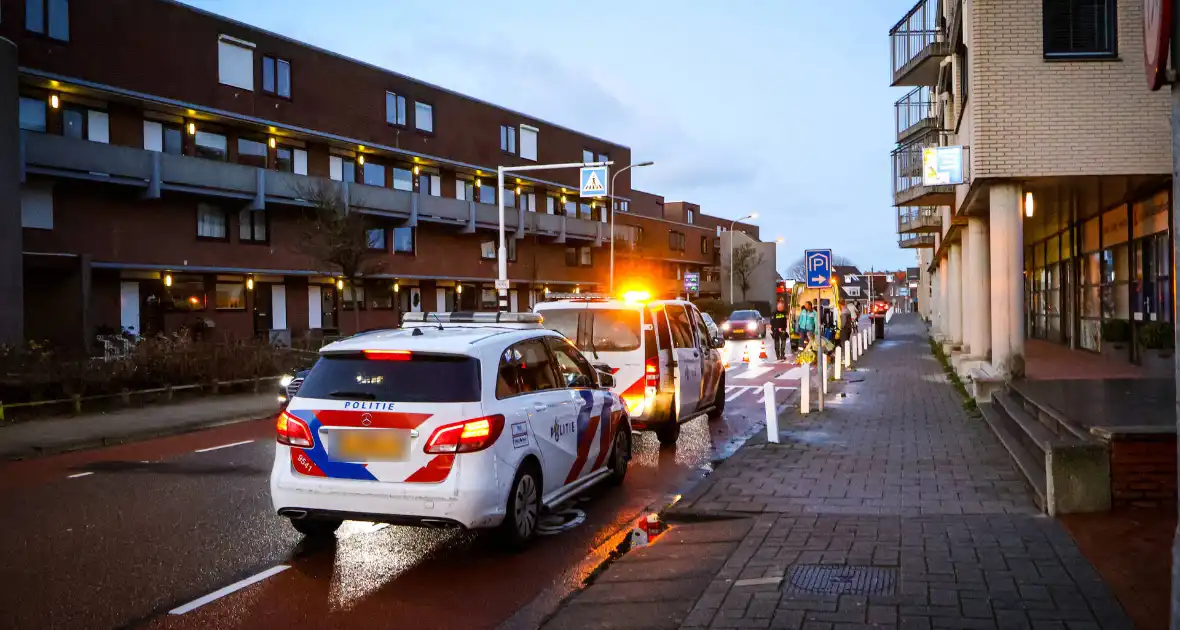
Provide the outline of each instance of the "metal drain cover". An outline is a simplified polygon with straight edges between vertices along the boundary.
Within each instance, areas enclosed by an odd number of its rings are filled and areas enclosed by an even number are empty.
[[[874,595],[890,595],[895,593],[897,578],[896,568],[836,565],[794,565],[789,570],[786,581],[786,592],[797,594],[817,594],[832,595],[851,594]]]

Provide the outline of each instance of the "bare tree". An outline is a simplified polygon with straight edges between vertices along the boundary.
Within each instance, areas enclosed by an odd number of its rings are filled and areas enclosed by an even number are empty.
[[[746,293],[751,286],[750,282],[751,276],[756,268],[763,262],[764,256],[752,244],[746,243],[733,250],[731,258],[732,272],[742,292],[744,302],[746,298]]]
[[[804,281],[807,274],[807,266],[804,258],[801,257],[785,269],[785,278],[800,281]],[[833,266],[855,266],[855,264],[847,257],[834,254],[832,262]]]
[[[354,197],[346,204],[343,187],[325,180],[314,179],[296,189],[299,196],[310,205],[301,222],[301,237],[297,245],[298,251],[313,258],[331,271],[339,273],[353,293],[356,331],[360,331],[358,279],[366,275],[378,272],[381,267],[380,252],[370,247],[368,239],[369,222],[359,213],[350,211],[351,206],[360,205],[360,201]],[[343,305],[343,292],[339,298]]]

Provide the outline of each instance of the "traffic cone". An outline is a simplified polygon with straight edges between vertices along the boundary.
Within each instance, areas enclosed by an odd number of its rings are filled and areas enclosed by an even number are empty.
[[[750,362],[749,349],[747,344],[743,348],[742,362],[747,364]]]
[[[761,347],[759,355],[759,359],[764,360],[768,359],[765,341],[763,340],[761,343]]]

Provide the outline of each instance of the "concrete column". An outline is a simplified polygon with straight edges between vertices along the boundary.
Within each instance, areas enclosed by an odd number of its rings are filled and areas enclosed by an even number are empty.
[[[18,79],[17,46],[9,40],[0,37],[0,306],[0,345],[21,345],[24,341],[23,258],[23,240],[21,221],[20,150],[20,137],[18,113]]]
[[[1011,183],[1002,183],[991,186],[989,193],[990,215],[991,327],[992,365],[1004,377],[1019,376],[1023,371],[1024,330],[1023,325],[1023,264],[1022,221],[1020,211],[1021,186]]]
[[[958,279],[961,287],[961,303],[962,337],[960,348],[964,355],[971,356],[970,345],[974,323],[969,309],[970,295],[976,289],[972,286],[969,265],[970,256],[977,245],[977,241],[972,241],[969,229],[962,229],[960,239],[962,251],[960,265],[960,274]]]
[[[950,327],[949,304],[950,306],[949,293],[949,283],[948,262],[946,259],[938,261],[937,274],[937,288],[938,298],[936,302],[938,310],[939,332],[941,336],[941,341],[947,341],[951,332]]]
[[[950,244],[948,249],[947,272],[947,302],[948,331],[949,342],[953,344],[963,343],[963,318],[962,247],[958,241]]]
[[[967,233],[970,245],[965,266],[967,280],[965,284],[965,321],[970,323],[967,332],[967,343],[970,349],[970,356],[986,360],[991,350],[990,289],[988,227],[986,221],[981,217],[969,217]]]

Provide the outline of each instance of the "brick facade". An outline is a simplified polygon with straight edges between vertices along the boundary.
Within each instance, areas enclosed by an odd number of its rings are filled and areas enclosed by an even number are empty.
[[[1175,435],[1159,439],[1141,440],[1113,440],[1110,444],[1110,464],[1113,501],[1115,506],[1151,507],[1175,505],[1177,498],[1177,456]]]

